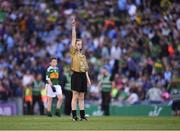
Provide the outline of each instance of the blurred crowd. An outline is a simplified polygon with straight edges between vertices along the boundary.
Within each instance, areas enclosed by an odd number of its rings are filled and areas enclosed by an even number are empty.
[[[59,67],[62,73],[69,69],[71,59],[70,58],[69,49],[71,41],[71,20],[74,15],[78,22],[77,27],[78,37],[83,39],[83,51],[86,55],[90,66],[89,70],[92,81],[92,85],[87,94],[87,100],[95,101],[100,99],[100,89],[98,86],[98,78],[102,73],[104,68],[111,74],[112,88],[111,96],[113,101],[128,104],[138,103],[146,100],[160,103],[171,99],[172,90],[170,84],[173,79],[178,79],[180,67],[180,15],[180,0],[91,0],[17,0],[1,0],[0,3],[0,95],[2,100],[11,99],[22,99],[26,88],[33,87],[33,83],[37,81],[37,76],[42,75],[41,81],[45,83],[45,72],[51,57],[54,56],[58,58],[59,62]]]

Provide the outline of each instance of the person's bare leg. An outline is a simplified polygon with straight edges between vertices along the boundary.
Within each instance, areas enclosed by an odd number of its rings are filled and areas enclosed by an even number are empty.
[[[80,110],[84,110],[84,93],[79,93],[78,99],[79,105]]]
[[[78,120],[76,118],[77,118],[76,111],[77,104],[79,93],[76,91],[72,91],[72,99],[71,103],[72,113],[73,120]],[[74,119],[74,118],[75,118],[75,119]]]
[[[58,95],[57,97],[58,99],[56,107],[56,114],[57,116],[61,116],[60,109],[63,99],[63,96],[62,95]]]
[[[63,99],[63,96],[62,95],[58,95],[57,97],[58,99],[56,107],[58,109],[60,109]]]
[[[81,120],[87,120],[87,118],[85,116],[84,101],[84,93],[82,92],[83,93],[79,93],[78,102],[79,102],[80,114]]]
[[[47,107],[48,116],[52,116],[51,111],[52,99],[52,97],[48,97],[48,101],[46,102],[48,102]]]

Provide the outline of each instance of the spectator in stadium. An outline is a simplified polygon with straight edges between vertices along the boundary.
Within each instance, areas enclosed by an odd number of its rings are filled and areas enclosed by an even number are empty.
[[[111,95],[114,100],[118,100],[119,94],[123,87],[122,82],[122,81],[119,74],[116,74],[113,82],[112,83],[112,90]]]
[[[137,104],[139,100],[138,92],[137,94],[138,91],[136,87],[132,87],[129,92],[130,92],[130,93],[126,101],[127,101],[128,104]]]
[[[162,90],[159,88],[163,88],[159,85],[161,85],[159,81],[158,83],[159,84],[149,89],[146,95],[146,96],[150,103],[158,103],[156,104],[161,103],[163,102],[162,95]]]
[[[32,84],[34,80],[34,76],[31,74],[29,70],[27,70],[22,79],[22,83],[24,87],[28,85],[31,85]]]
[[[0,80],[0,100],[2,101],[6,101],[8,98],[8,92],[7,91],[3,86],[2,82]]]
[[[180,91],[179,87],[180,79],[179,80],[178,75],[180,72],[175,72],[172,79],[173,79],[170,84],[169,87],[171,89],[170,96],[171,94],[172,104],[171,106],[172,110],[174,116],[180,116]]]
[[[25,86],[24,89],[24,113],[27,115],[32,115],[32,101],[33,103],[32,96],[32,84],[29,84]]]
[[[70,68],[67,67],[65,71],[65,85],[64,89],[65,101],[65,107],[64,112],[66,115],[70,115],[71,113],[71,102],[72,98],[71,83],[71,75]]]
[[[174,100],[172,104],[172,109],[174,112],[175,117],[176,116],[180,116],[180,100]]]
[[[24,104],[23,101],[24,103],[23,98],[23,93],[24,95],[23,90],[23,88],[21,82],[21,80],[13,74],[11,74],[10,82],[10,86],[13,91],[12,90],[12,94],[14,97],[12,99],[13,102],[14,100],[17,106],[17,115],[23,115],[23,106]]]
[[[101,89],[101,100],[102,98],[101,106],[101,110],[102,110],[104,115],[110,115],[110,108],[111,96],[112,82],[110,80],[110,75],[106,67],[103,67],[102,71],[101,69],[101,74],[100,74],[98,79],[99,81],[98,87],[102,88]]]
[[[39,107],[39,111],[42,116],[44,113],[44,107],[41,95],[41,91],[44,87],[45,89],[45,85],[43,81],[42,82],[42,78],[41,74],[37,74],[36,79],[35,77],[35,81],[33,81],[32,86],[32,97],[33,101],[32,105],[33,111],[32,109],[34,115],[34,108],[36,103],[38,103]]]

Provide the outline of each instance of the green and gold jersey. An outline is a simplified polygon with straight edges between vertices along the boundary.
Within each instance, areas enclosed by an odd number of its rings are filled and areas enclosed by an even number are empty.
[[[59,71],[58,67],[55,67],[49,66],[46,72],[46,80],[51,80],[52,84],[55,85],[59,85]]]

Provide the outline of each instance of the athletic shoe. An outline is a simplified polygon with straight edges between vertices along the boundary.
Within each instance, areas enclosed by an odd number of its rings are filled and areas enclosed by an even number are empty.
[[[47,115],[48,117],[52,117],[52,116],[51,112],[48,112]]]
[[[55,115],[59,117],[61,117],[61,115],[60,111],[56,111]]]

